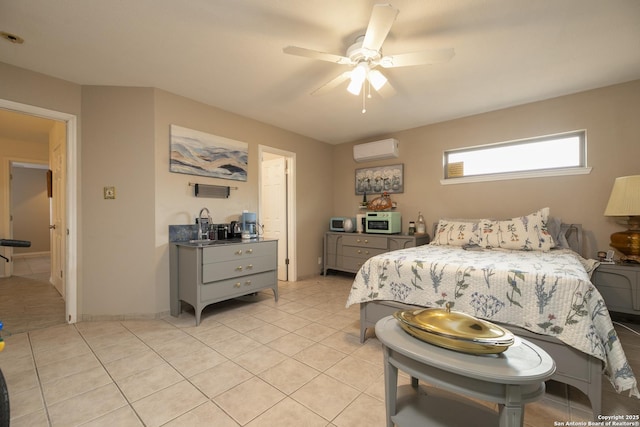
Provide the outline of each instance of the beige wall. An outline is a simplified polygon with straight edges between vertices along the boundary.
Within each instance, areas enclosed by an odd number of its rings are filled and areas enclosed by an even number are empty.
[[[0,73],[2,77],[0,85],[0,98],[3,99],[80,116],[81,104],[81,86],[73,83],[39,73],[16,67],[0,62]]]
[[[155,184],[156,204],[156,282],[159,307],[168,307],[168,292],[160,291],[168,288],[168,224],[191,224],[202,207],[208,207],[214,223],[236,220],[243,210],[258,211],[258,145],[263,145],[295,153],[297,165],[297,217],[296,230],[298,246],[297,265],[299,278],[317,274],[321,268],[317,263],[317,258],[322,256],[322,237],[326,227],[326,220],[331,214],[330,202],[332,185],[325,172],[332,168],[332,146],[278,128],[156,89],[155,106],[155,154],[156,180]],[[249,147],[248,177],[246,182],[194,176],[169,172],[169,137],[172,124],[248,143]],[[190,182],[237,187],[227,199],[195,198]]]
[[[404,229],[422,211],[429,224],[444,216],[473,218],[488,217],[509,217],[522,215],[549,205],[552,214],[566,221],[583,224],[585,232],[585,255],[593,257],[596,251],[609,249],[609,234],[622,228],[603,214],[614,179],[619,176],[640,174],[640,121],[637,116],[640,106],[640,80],[628,83],[567,96],[381,136],[398,138],[400,146],[400,155],[398,159],[359,164],[352,160],[352,144],[344,144],[334,148],[334,197],[333,212],[337,215],[355,214],[360,197],[354,195],[354,170],[364,166],[403,163],[405,175],[405,193],[392,196],[403,216]],[[443,150],[492,143],[568,131],[587,129],[588,163],[593,169],[590,175],[538,178],[441,186]]]
[[[155,205],[154,124],[154,90],[149,88],[134,88],[86,86],[82,89],[83,124],[82,129],[83,153],[82,157],[83,185],[80,198],[83,212],[82,234],[83,257],[82,296],[83,318],[95,318],[122,315],[137,316],[155,314],[168,308],[157,308],[153,251],[155,239],[154,214]],[[116,199],[104,199],[103,190],[105,186],[115,186]]]

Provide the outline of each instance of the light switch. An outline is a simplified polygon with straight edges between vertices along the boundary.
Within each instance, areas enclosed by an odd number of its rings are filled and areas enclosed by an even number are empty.
[[[115,187],[111,186],[107,187],[104,187],[104,199],[115,199]]]

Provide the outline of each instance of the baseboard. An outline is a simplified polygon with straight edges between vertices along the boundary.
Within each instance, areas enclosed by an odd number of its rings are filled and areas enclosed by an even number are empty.
[[[144,313],[136,314],[112,315],[103,314],[105,315],[99,315],[83,314],[79,316],[80,322],[105,321],[120,321],[143,320],[157,320],[169,316],[169,311],[163,311],[165,312],[142,314]]]
[[[37,257],[50,256],[50,252],[49,251],[45,251],[43,252],[39,252],[19,253],[14,253],[12,256],[13,259],[35,258]]]

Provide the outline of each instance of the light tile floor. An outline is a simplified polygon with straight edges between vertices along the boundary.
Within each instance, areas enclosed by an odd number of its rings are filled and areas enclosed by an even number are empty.
[[[280,284],[280,301],[275,303],[271,291],[207,307],[201,325],[196,328],[192,311],[158,320],[82,322],[74,325],[61,325],[6,337],[6,348],[0,355],[0,364],[9,385],[12,427],[29,426],[334,426],[384,426],[384,392],[381,346],[375,337],[359,344],[359,308],[344,308],[352,277],[336,275]],[[549,382],[547,395],[540,401],[526,406],[525,421],[526,426],[553,426],[555,422],[592,420],[585,395],[559,383]],[[604,414],[639,414],[639,401],[619,395],[605,381],[603,407]],[[621,328],[619,334],[635,371],[640,373],[640,338]],[[409,392],[409,379],[402,375],[403,392]],[[424,392],[439,394],[444,392],[421,385]]]

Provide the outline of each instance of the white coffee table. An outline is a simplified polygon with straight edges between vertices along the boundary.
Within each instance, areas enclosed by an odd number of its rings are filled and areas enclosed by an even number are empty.
[[[544,350],[524,339],[516,337],[516,342],[504,353],[487,355],[473,355],[445,349],[419,340],[406,333],[391,315],[378,321],[375,327],[376,335],[383,345],[387,426],[421,426],[498,425],[502,427],[523,426],[524,405],[543,396],[545,389],[544,381],[550,378],[555,370],[555,362]],[[440,398],[431,399],[427,396],[416,394],[397,402],[397,389],[398,369],[410,374],[414,387],[421,380],[443,389],[481,400],[498,403],[498,413],[471,403],[466,404],[457,400],[453,402]]]

